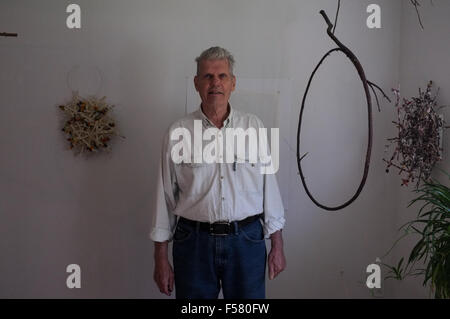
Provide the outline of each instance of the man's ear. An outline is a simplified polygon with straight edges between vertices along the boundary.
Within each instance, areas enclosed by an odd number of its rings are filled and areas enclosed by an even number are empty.
[[[198,76],[195,76],[194,79],[194,85],[197,92],[199,91],[198,88]]]
[[[232,91],[236,90],[235,89],[236,83],[236,78],[233,74],[232,79]]]

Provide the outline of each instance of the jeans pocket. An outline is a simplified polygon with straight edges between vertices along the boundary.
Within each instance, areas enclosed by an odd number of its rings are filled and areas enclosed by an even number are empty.
[[[240,230],[242,233],[244,238],[251,242],[256,243],[260,243],[265,241],[264,233],[263,228],[260,222],[258,221],[256,222],[241,228]]]
[[[182,225],[177,225],[176,230],[174,234],[173,240],[178,243],[183,242],[189,239],[192,233],[192,230]]]

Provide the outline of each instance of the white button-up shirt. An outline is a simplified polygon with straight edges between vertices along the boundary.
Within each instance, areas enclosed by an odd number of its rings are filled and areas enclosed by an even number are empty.
[[[154,212],[151,225],[150,238],[157,242],[170,241],[173,236],[178,216],[197,221],[213,223],[220,221],[239,221],[253,215],[264,213],[264,237],[269,238],[271,234],[283,228],[285,223],[284,210],[275,174],[262,174],[260,170],[261,162],[253,163],[249,160],[247,150],[245,157],[232,163],[226,163],[226,153],[217,152],[216,156],[220,159],[210,164],[196,160],[182,162],[178,164],[173,161],[171,155],[173,147],[180,140],[171,140],[171,133],[178,128],[186,128],[194,138],[194,120],[200,120],[204,130],[210,128],[216,129],[215,136],[225,140],[225,129],[230,128],[241,128],[245,130],[252,127],[257,130],[264,127],[262,121],[255,115],[244,113],[234,109],[230,105],[230,112],[221,129],[216,128],[205,115],[201,108],[172,124],[165,136],[163,143],[161,161],[158,172],[157,191]],[[211,144],[211,141],[202,141],[202,145]]]

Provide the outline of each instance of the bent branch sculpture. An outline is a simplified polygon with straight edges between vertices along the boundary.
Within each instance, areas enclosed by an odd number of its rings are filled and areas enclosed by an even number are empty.
[[[363,68],[357,57],[353,53],[350,49],[340,42],[334,34],[333,26],[325,12],[321,9],[320,13],[325,20],[328,27],[327,32],[328,36],[339,46],[327,52],[322,58],[310,76],[306,90],[304,94],[299,118],[299,122],[297,134],[297,161],[300,177],[305,190],[310,199],[320,208],[330,211],[335,211],[343,209],[355,201],[360,194],[365,184],[369,170],[373,135],[372,120],[372,103],[369,88],[371,89],[375,96],[379,111],[380,110],[378,97],[377,97],[375,89],[379,90],[387,100],[390,100],[380,87],[371,82],[366,79],[365,73]],[[368,116],[368,144],[366,154],[364,172],[361,182],[355,194],[346,203],[332,207],[321,204],[315,199],[309,190],[305,181],[305,177],[302,169],[301,162],[309,153],[307,153],[300,158],[300,139],[301,129],[306,98],[313,78],[318,69],[325,59],[332,53],[338,51],[343,52],[351,61],[355,67],[363,84],[367,102]],[[337,15],[336,17],[335,25],[337,21]]]

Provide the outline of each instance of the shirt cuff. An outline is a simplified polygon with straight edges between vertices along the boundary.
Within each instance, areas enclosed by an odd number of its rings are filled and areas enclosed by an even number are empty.
[[[263,226],[265,238],[268,239],[270,238],[270,235],[279,230],[283,229],[285,223],[285,219],[284,217],[280,217],[280,218],[274,220],[270,220],[270,221],[264,223],[264,228]]]
[[[149,238],[155,242],[160,242],[171,241],[173,236],[172,232],[166,229],[158,228],[153,228],[149,235]]]

